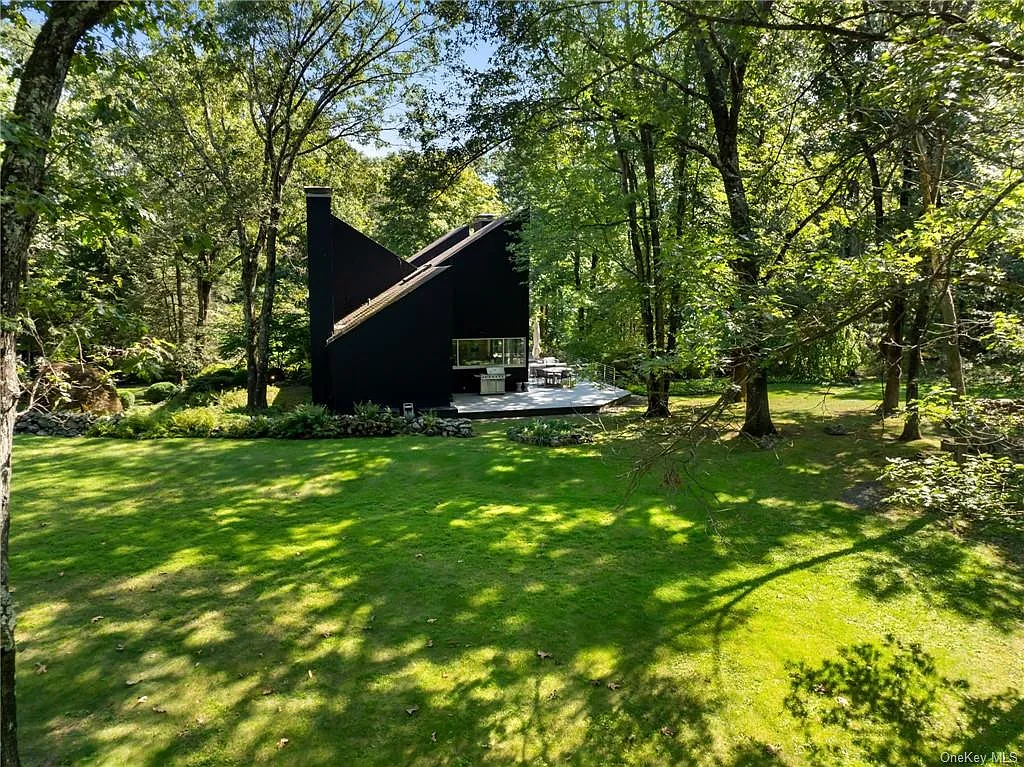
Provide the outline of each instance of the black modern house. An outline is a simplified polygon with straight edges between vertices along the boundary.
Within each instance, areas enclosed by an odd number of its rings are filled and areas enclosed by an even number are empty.
[[[373,402],[401,412],[411,406],[418,412],[452,413],[452,393],[517,391],[527,380],[527,338],[529,331],[529,301],[528,272],[517,264],[508,248],[517,237],[522,222],[514,218],[482,215],[469,224],[453,230],[405,260],[331,214],[331,188],[306,187],[309,305],[313,401],[339,412],[351,412],[357,403]]]

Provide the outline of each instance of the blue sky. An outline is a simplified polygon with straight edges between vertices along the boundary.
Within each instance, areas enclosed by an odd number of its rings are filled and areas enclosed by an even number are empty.
[[[375,157],[384,156],[394,151],[413,150],[419,148],[402,139],[396,127],[383,130],[380,137],[383,146],[372,144],[361,144],[352,142],[354,147],[368,156]],[[462,63],[480,72],[487,68],[495,48],[494,44],[486,41],[475,41],[467,46],[463,53]],[[442,89],[448,86],[444,79],[445,72],[443,68],[434,68],[415,77],[413,81],[432,90]],[[403,115],[403,105],[399,103],[393,106],[386,115],[385,124],[398,125]]]

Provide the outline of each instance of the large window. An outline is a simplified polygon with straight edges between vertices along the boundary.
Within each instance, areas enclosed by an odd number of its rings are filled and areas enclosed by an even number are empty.
[[[526,367],[526,338],[486,338],[482,339],[452,339],[452,367],[486,367],[491,366]]]

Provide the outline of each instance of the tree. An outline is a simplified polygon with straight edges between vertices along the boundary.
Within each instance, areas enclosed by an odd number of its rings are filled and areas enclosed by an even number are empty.
[[[373,136],[390,96],[417,69],[423,56],[429,55],[432,30],[424,10],[372,0],[338,0],[325,3],[234,3],[219,7],[211,16],[197,16],[184,32],[161,44],[158,58],[147,59],[166,106],[181,115],[180,131],[217,180],[226,204],[230,206],[239,255],[249,410],[266,408],[271,329],[277,284],[278,245],[282,219],[292,175],[303,159],[346,139]],[[184,74],[191,88],[166,78],[165,61]],[[237,158],[250,154],[253,161],[241,164]]]
[[[376,233],[379,240],[394,252],[404,256],[410,255],[451,229],[467,223],[476,214],[503,212],[503,206],[494,188],[480,177],[474,167],[451,171],[430,152],[424,153],[405,152],[384,158],[385,177],[381,191],[382,199],[375,212],[380,221]]]
[[[3,259],[0,269],[0,452],[0,690],[0,735],[3,763],[12,767],[19,765],[15,688],[15,615],[9,589],[8,558],[13,432],[19,389],[16,362],[16,339],[20,314],[20,294],[30,242],[38,219],[37,197],[43,193],[45,168],[54,118],[74,52],[84,34],[110,14],[119,2],[102,0],[71,3],[55,3],[48,8],[45,19],[22,69],[14,108],[6,121],[9,126],[5,141],[0,177]]]

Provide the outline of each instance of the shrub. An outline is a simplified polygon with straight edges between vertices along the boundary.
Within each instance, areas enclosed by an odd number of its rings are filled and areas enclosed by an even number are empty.
[[[421,415],[422,427],[422,433],[432,436],[441,432],[441,418],[433,411],[427,411]]]
[[[563,419],[538,419],[531,422],[514,426],[508,429],[506,433],[509,439],[522,443],[546,446],[557,446],[581,444],[593,442],[593,437],[585,430],[577,424]]]
[[[406,424],[404,419],[391,413],[389,409],[372,402],[365,402],[354,405],[354,415],[342,417],[343,428],[346,434],[357,436],[388,436],[402,431]]]
[[[156,404],[165,401],[180,391],[178,386],[171,382],[164,381],[155,383],[148,387],[143,393],[143,398],[148,402]]]
[[[361,420],[368,421],[384,420],[385,418],[390,416],[390,411],[377,403],[369,402],[362,402],[354,405],[354,415]]]
[[[177,411],[170,415],[167,424],[167,433],[173,436],[192,437],[209,437],[218,425],[219,413],[211,408],[191,408]]]
[[[949,517],[954,527],[970,521],[1000,519],[1008,521],[1024,522],[1024,467],[1013,463],[1009,458],[989,455],[965,455],[959,464],[949,453],[929,454],[919,459],[891,459],[882,476],[896,488],[886,500],[891,503],[915,507]]]
[[[108,437],[127,439],[148,439],[169,436],[165,421],[160,415],[137,410],[135,410],[123,416],[116,416],[98,419],[89,430],[89,436]]]
[[[338,436],[339,432],[339,424],[335,416],[324,407],[320,405],[302,404],[290,412],[272,420],[269,429],[269,435],[276,438],[295,439],[324,438]]]
[[[219,367],[205,370],[189,380],[185,389],[186,394],[207,393],[212,392],[217,393],[240,387],[244,387],[247,383],[247,372],[243,369],[236,369],[225,367]]]
[[[135,393],[128,391],[118,393],[123,409],[127,410],[134,407],[136,400]]]
[[[249,438],[262,438],[270,436],[273,424],[273,420],[266,416],[260,415],[256,415],[251,417],[245,425],[244,437]]]

